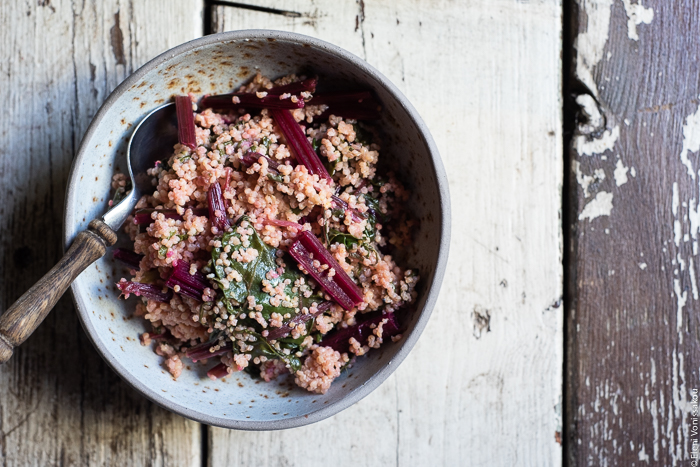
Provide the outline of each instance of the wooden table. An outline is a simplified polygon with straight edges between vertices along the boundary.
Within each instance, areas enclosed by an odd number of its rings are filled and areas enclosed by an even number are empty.
[[[238,432],[204,426],[164,411],[130,389],[104,364],[83,333],[68,295],[63,298],[43,325],[0,371],[0,465],[279,465],[396,466],[479,465],[689,465],[693,441],[698,442],[695,390],[699,385],[698,280],[700,106],[700,5],[697,1],[579,0],[575,4],[556,0],[279,0],[242,0],[243,7],[198,0],[28,0],[0,2],[0,100],[5,110],[0,122],[0,299],[4,310],[60,258],[63,201],[71,159],[92,117],[112,89],[138,67],[162,51],[203,34],[244,28],[271,28],[305,33],[336,44],[362,57],[392,79],[423,115],[440,149],[448,174],[454,212],[451,255],[440,301],[419,344],[395,374],[370,396],[336,416],[312,426],[281,432]]]

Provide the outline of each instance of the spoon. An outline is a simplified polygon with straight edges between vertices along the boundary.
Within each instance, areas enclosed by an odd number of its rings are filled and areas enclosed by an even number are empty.
[[[127,166],[132,188],[128,195],[99,219],[95,219],[90,222],[87,229],[79,233],[60,261],[44,276],[17,300],[0,318],[0,364],[6,362],[12,355],[14,348],[24,342],[42,322],[75,278],[91,264],[105,254],[108,247],[113,245],[117,240],[117,231],[132,212],[137,202],[143,195],[153,191],[151,179],[145,171],[155,166],[156,162],[168,157],[178,140],[177,121],[174,103],[169,103],[159,107],[147,115],[136,127],[129,141],[127,152]]]

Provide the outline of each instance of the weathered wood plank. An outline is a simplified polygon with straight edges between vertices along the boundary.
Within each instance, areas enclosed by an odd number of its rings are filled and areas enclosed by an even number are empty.
[[[341,46],[366,59],[397,83],[422,114],[439,145],[448,173],[454,210],[451,257],[441,299],[418,346],[397,372],[374,393],[350,409],[319,424],[290,431],[260,434],[211,429],[212,465],[325,465],[329,459],[337,466],[376,465],[560,465],[561,449],[555,438],[560,425],[563,335],[560,199],[562,176],[560,72],[561,4],[557,1],[487,1],[465,2],[403,0],[396,2],[366,1],[257,1],[253,3],[301,13],[299,19],[227,7],[216,7],[213,29],[274,28],[309,34]]]
[[[168,48],[201,34],[201,6],[199,1],[158,2],[44,0],[0,3],[0,99],[4,106],[4,118],[0,119],[0,134],[4,143],[0,147],[0,249],[0,299],[3,311],[49,269],[62,255],[61,232],[65,186],[72,157],[90,120],[110,91],[139,65]],[[41,327],[0,371],[0,465],[200,465],[200,426],[152,405],[125,385],[101,360],[81,329],[68,295],[64,297]]]
[[[567,288],[569,297],[567,389],[569,394],[567,456],[572,465],[686,465],[699,434],[690,430],[697,421],[697,401],[692,405],[692,390],[698,388],[700,359],[698,335],[698,195],[698,151],[700,147],[700,67],[697,56],[700,45],[700,4],[696,1],[671,2],[648,0],[643,2],[586,0],[574,7],[575,65],[571,88],[579,92],[577,100],[581,108],[570,154],[571,168],[570,242],[571,264]]]

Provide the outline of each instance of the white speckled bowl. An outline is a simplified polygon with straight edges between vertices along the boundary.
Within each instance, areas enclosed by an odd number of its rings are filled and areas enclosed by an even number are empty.
[[[65,210],[65,242],[68,246],[76,234],[107,209],[111,177],[117,168],[125,172],[125,150],[134,125],[152,109],[177,94],[192,92],[199,95],[229,92],[253,76],[258,69],[272,78],[309,69],[320,76],[320,83],[372,89],[383,103],[383,116],[379,124],[384,134],[381,157],[388,160],[413,193],[411,208],[420,220],[415,246],[408,252],[405,264],[420,272],[419,296],[415,311],[406,314],[404,338],[396,343],[389,343],[359,359],[354,367],[337,379],[325,395],[312,394],[296,387],[288,380],[266,383],[253,380],[244,372],[213,382],[205,376],[207,367],[189,363],[192,371],[185,370],[177,381],[173,380],[152,348],[141,346],[137,337],[147,329],[142,319],[131,318],[136,301],[120,300],[113,284],[128,271],[112,260],[110,252],[80,275],[72,285],[73,297],[84,328],[97,349],[117,373],[148,398],[168,409],[187,417],[207,424],[236,429],[263,430],[291,428],[319,421],[348,407],[374,390],[393,372],[414,346],[426,324],[436,300],[447,262],[450,228],[448,185],[437,148],[427,128],[411,104],[389,80],[361,59],[337,47],[314,38],[291,33],[265,30],[246,30],[209,36],[186,43],[156,57],[124,81],[108,98],[95,117],[83,139],[71,171]]]

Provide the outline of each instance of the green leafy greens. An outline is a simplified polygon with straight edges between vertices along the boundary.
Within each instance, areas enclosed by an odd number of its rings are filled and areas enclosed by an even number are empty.
[[[294,283],[304,275],[296,268],[286,264],[284,273],[278,277],[267,280],[266,275],[271,271],[275,271],[278,266],[276,262],[278,250],[266,245],[251,225],[252,235],[248,236],[249,245],[245,248],[237,227],[231,232],[224,234],[221,238],[221,247],[213,247],[212,254],[215,274],[227,304],[227,308],[236,307],[247,309],[249,296],[254,297],[256,305],[262,305],[262,316],[267,320],[273,312],[295,316],[300,306],[300,294]],[[290,282],[284,286],[285,299],[277,307],[271,303],[272,297],[267,292],[263,291],[263,281],[268,282],[273,289],[286,280]],[[240,275],[241,281],[232,280],[224,287],[226,275],[225,266],[217,263],[226,246],[230,248],[228,255],[230,260],[230,267]],[[248,262],[241,262],[231,259],[232,255],[238,252],[244,253],[248,249],[257,250],[258,256]],[[241,220],[248,220],[244,216]],[[234,238],[239,240],[234,243]]]
[[[309,306],[313,302],[321,302],[321,298],[316,296],[304,297],[305,285],[298,286],[296,282],[304,277],[292,261],[286,262],[283,274],[270,279],[266,278],[271,270],[277,275],[278,250],[265,244],[251,225],[246,229],[253,232],[248,237],[248,246],[243,245],[242,236],[238,231],[241,222],[248,219],[243,216],[232,232],[228,232],[221,237],[221,246],[212,249],[212,262],[216,280],[223,295],[222,300],[229,312],[238,316],[259,310],[265,320],[269,320],[273,312],[285,317],[285,323],[294,318],[304,306]],[[244,325],[256,331],[242,331],[242,333],[254,336],[253,349],[250,353],[253,357],[262,356],[269,358],[280,358],[290,365],[291,371],[297,371],[302,365],[295,353],[300,350],[301,344],[310,331],[313,320],[307,322],[306,334],[295,339],[290,336],[278,340],[279,351],[262,336],[262,325],[248,316],[242,320]],[[271,289],[282,285],[284,298],[281,303],[275,304],[272,296],[263,290],[268,282]],[[259,253],[250,262],[239,262],[231,257],[237,252],[246,253],[248,249],[255,249]],[[240,275],[239,280],[226,280],[227,275],[226,270],[228,266]],[[227,247],[230,264],[226,266],[217,263]],[[249,309],[248,296],[252,296],[258,309]],[[284,349],[289,349],[289,354],[284,353]]]

